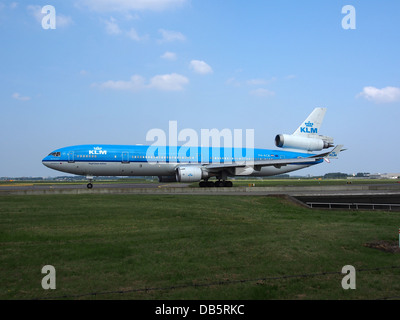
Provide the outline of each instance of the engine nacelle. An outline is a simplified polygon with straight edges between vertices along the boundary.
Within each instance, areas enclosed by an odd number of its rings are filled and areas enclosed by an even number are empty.
[[[284,148],[289,148],[305,150],[310,151],[319,151],[323,149],[332,147],[333,145],[328,141],[322,139],[305,137],[284,134],[280,134],[275,137],[275,143],[277,147]]]
[[[176,180],[179,182],[195,182],[199,181],[203,178],[204,178],[202,169],[199,167],[192,166],[189,166],[185,167],[178,167],[176,171]]]
[[[158,176],[159,183],[160,182],[177,182],[176,177],[177,176]]]

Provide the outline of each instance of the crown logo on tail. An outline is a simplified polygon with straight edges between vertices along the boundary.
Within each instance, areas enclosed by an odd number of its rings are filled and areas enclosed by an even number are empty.
[[[309,121],[306,123],[305,122],[306,127],[313,127],[314,123],[313,123]]]

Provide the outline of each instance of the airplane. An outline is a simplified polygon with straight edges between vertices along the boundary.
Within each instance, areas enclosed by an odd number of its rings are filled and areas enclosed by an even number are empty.
[[[46,167],[63,172],[86,176],[88,181],[87,188],[92,189],[94,176],[158,176],[159,182],[181,182],[186,183],[199,182],[199,187],[232,187],[233,183],[227,178],[238,176],[252,176],[257,177],[272,176],[290,172],[319,164],[325,161],[330,163],[330,159],[337,159],[343,145],[334,146],[332,137],[320,135],[319,131],[327,108],[315,108],[307,118],[301,124],[293,134],[278,134],[275,138],[275,145],[283,150],[268,149],[228,148],[230,149],[207,147],[191,147],[188,155],[188,147],[182,146],[171,147],[167,145],[161,148],[147,145],[108,145],[100,144],[80,145],[61,148],[53,151],[41,161]],[[315,153],[333,147],[333,150],[320,153]],[[210,180],[215,177],[215,182]]]

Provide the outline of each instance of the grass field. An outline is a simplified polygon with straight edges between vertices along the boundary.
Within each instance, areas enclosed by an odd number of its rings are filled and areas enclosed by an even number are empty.
[[[387,267],[400,266],[400,255],[366,247],[366,243],[382,240],[396,242],[400,225],[400,212],[313,210],[297,206],[283,198],[248,196],[180,196],[158,195],[59,195],[39,196],[0,196],[0,299],[74,299],[372,299],[400,297],[400,269]],[[356,272],[356,290],[344,290],[340,284],[344,276],[340,272],[344,265],[354,265]],[[56,268],[56,290],[43,290],[40,284],[44,275],[40,271],[45,264]]]

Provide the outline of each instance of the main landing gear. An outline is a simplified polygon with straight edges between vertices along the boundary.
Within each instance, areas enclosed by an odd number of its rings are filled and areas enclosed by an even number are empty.
[[[204,181],[200,181],[199,183],[199,187],[203,187],[201,188],[208,187],[232,187],[233,185],[234,184],[230,181],[226,181],[220,180],[214,182],[206,180]]]

